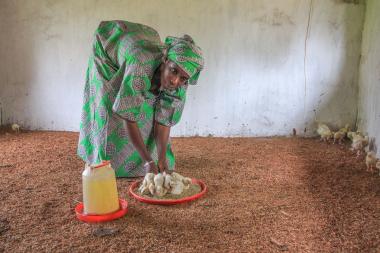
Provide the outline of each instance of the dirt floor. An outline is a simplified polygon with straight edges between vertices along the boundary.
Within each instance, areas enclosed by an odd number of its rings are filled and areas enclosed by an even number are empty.
[[[289,138],[174,138],[173,144],[177,159],[177,169],[182,175],[203,179],[210,189],[205,197],[191,203],[174,206],[154,206],[138,202],[127,195],[127,188],[130,183],[128,179],[118,179],[119,195],[129,201],[129,213],[123,218],[106,224],[92,225],[77,221],[73,209],[81,198],[81,173],[85,164],[75,156],[78,133],[60,132],[31,132],[16,134],[6,134],[2,132],[0,138],[0,252],[243,252],[380,252],[380,178],[378,174],[366,172],[363,160],[357,160],[345,146],[321,143],[315,139]]]

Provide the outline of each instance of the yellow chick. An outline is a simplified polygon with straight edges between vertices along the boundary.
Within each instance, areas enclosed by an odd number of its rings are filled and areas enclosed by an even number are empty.
[[[369,138],[368,136],[364,136],[364,137],[360,134],[354,134],[353,136],[351,148],[352,151],[357,151],[357,155],[358,157],[361,153],[369,143]]]
[[[346,135],[346,133],[342,132],[340,130],[336,132],[333,135],[334,139],[333,143],[335,144],[336,142],[337,140],[339,144],[342,144],[342,142],[344,139]]]
[[[171,188],[170,193],[176,195],[180,195],[183,191],[185,187],[184,186],[183,182],[177,179],[176,179],[170,182],[170,184]]]
[[[317,133],[320,135],[322,141],[329,141],[333,136],[333,134],[327,125],[322,123],[318,123]]]
[[[149,186],[152,184],[153,184],[154,174],[152,173],[146,173],[145,177],[144,178],[144,179],[140,185],[139,189],[138,189],[140,193],[144,194],[148,194],[146,193],[150,192]]]
[[[377,163],[377,161],[376,154],[372,151],[368,151],[365,160],[367,168],[367,172],[368,171],[372,172]]]
[[[347,133],[347,137],[352,141],[353,139],[353,134],[354,136],[355,132],[350,131]]]
[[[334,141],[333,143],[335,144],[337,140],[339,144],[342,144],[342,142],[347,135],[349,131],[350,127],[349,124],[346,124],[345,127],[339,129],[339,131],[335,132],[333,136],[334,137]]]
[[[344,128],[339,129],[339,132],[342,132],[346,134],[349,132],[350,128],[349,124],[346,124]]]
[[[171,182],[173,181],[173,177],[169,174],[166,174],[166,172],[163,172],[164,180],[164,188],[169,191],[170,191],[171,187]]]
[[[19,125],[14,123],[14,124],[11,125],[11,127],[14,132],[19,133],[20,131],[20,126]]]
[[[164,182],[165,178],[164,178],[163,174],[159,173],[158,174],[154,176],[155,194],[160,197],[164,196],[167,192],[167,191],[164,187]]]
[[[376,164],[376,167],[379,171],[379,177],[380,175],[380,160],[378,160]]]
[[[175,180],[181,181],[184,185],[185,189],[188,189],[190,186],[192,182],[192,179],[188,177],[185,177],[179,174],[179,173],[174,172],[173,171],[172,176],[174,179]]]

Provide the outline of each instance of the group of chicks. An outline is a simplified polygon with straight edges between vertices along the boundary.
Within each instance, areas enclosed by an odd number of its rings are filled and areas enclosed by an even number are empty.
[[[340,145],[346,137],[352,141],[351,146],[351,150],[356,152],[358,157],[365,151],[365,149],[369,144],[369,137],[365,135],[358,131],[354,132],[350,131],[350,128],[348,124],[344,127],[335,132],[331,131],[327,125],[322,123],[318,123],[317,133],[320,135],[322,141],[329,142],[332,138],[334,145],[337,141]],[[380,175],[380,160],[376,158],[376,153],[373,151],[368,151],[365,159],[366,165],[368,170],[372,172],[376,166],[379,171]]]
[[[190,188],[192,182],[192,178],[185,177],[175,172],[170,174],[163,172],[164,173],[159,173],[155,175],[154,173],[147,173],[144,178],[144,179],[140,185],[139,189],[138,189],[141,194],[149,194],[149,193],[153,196],[162,197],[167,194],[171,194],[178,195],[182,194],[183,191]]]

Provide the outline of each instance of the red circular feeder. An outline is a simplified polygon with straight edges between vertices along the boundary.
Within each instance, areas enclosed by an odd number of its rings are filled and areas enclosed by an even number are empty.
[[[166,205],[173,205],[192,201],[201,197],[205,194],[207,190],[207,185],[206,187],[205,183],[200,180],[196,179],[192,179],[192,183],[194,184],[198,184],[201,188],[201,192],[198,193],[192,196],[186,197],[179,199],[154,199],[146,197],[141,196],[135,193],[134,190],[138,187],[141,182],[141,180],[133,182],[130,186],[129,189],[129,194],[137,200],[141,202],[144,202],[149,204]]]
[[[119,198],[120,209],[117,211],[112,213],[101,215],[85,215],[83,212],[83,204],[82,202],[78,203],[76,207],[75,208],[76,215],[79,220],[86,222],[93,223],[110,221],[123,217],[127,212],[128,208],[128,204],[126,200],[120,199]]]

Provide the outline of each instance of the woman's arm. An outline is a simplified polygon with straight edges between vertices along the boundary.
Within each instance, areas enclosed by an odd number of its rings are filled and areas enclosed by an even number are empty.
[[[140,155],[142,159],[146,162],[150,162],[153,161],[153,160],[144,143],[139,129],[136,122],[127,120],[127,127],[130,138],[134,146]],[[157,169],[155,163],[153,162],[149,164],[150,166],[150,171],[148,172],[152,172],[157,173]]]
[[[166,171],[168,168],[166,157],[167,146],[170,133],[170,127],[161,124],[156,121],[155,122],[154,131],[157,148],[158,156],[158,169],[162,171]]]

